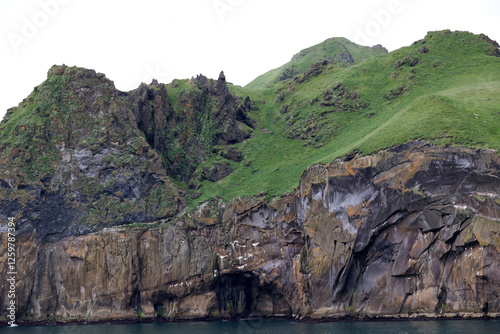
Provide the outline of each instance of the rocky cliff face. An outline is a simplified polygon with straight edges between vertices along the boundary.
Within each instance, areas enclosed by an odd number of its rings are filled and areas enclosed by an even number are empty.
[[[17,246],[16,312],[18,321],[101,321],[159,317],[171,319],[218,318],[257,316],[291,316],[315,320],[343,317],[500,316],[500,160],[496,150],[476,150],[414,142],[383,151],[379,149],[415,138],[498,148],[495,72],[498,68],[498,44],[483,35],[448,31],[431,33],[414,45],[345,70],[332,66],[330,56],[315,60],[317,46],[302,55],[300,76],[292,69],[293,78],[260,91],[229,85],[223,73],[214,81],[201,75],[165,85],[154,81],[129,92],[119,92],[103,74],[77,67],[55,66],[49,70],[47,80],[16,108],[10,109],[0,125],[0,270],[8,273],[7,221],[15,217]],[[353,153],[328,165],[311,166],[303,173],[298,187],[291,191],[308,161],[320,161],[354,149],[378,153],[361,157]],[[253,87],[263,87],[281,76],[283,68],[257,79]],[[0,285],[0,318],[5,319],[9,284]],[[470,73],[468,85],[456,87],[457,73]],[[392,128],[402,131],[396,136],[390,134]],[[411,121],[400,128],[398,121]],[[345,48],[339,53],[344,62]]]
[[[500,181],[499,176],[500,159],[495,151],[435,147],[420,143],[413,143],[367,156],[308,168],[301,177],[300,188],[271,203],[259,198],[240,199],[227,203],[214,200],[170,223],[138,227],[115,227],[84,235],[45,240],[34,231],[26,231],[19,235],[19,271],[18,292],[19,317],[28,320],[43,320],[48,316],[63,320],[127,319],[138,316],[182,319],[258,315],[292,315],[311,318],[323,318],[343,316],[384,316],[408,317],[425,314],[430,316],[477,315],[498,315],[500,311]],[[0,291],[0,304],[4,310],[6,293],[4,285]],[[0,264],[3,269],[6,264],[3,256]]]
[[[52,241],[63,237],[88,234],[106,227],[139,223],[147,223],[172,218],[183,210],[185,202],[183,192],[171,180],[176,179],[186,182],[192,179],[195,188],[198,181],[193,175],[199,165],[215,154],[214,146],[225,152],[233,152],[212,167],[206,178],[214,182],[232,173],[228,160],[237,158],[239,151],[230,145],[240,142],[249,137],[255,124],[246,114],[255,107],[252,101],[230,95],[223,72],[216,82],[201,75],[190,81],[188,90],[179,94],[180,106],[176,110],[172,105],[165,86],[154,81],[149,85],[143,84],[137,89],[128,93],[118,91],[111,80],[96,71],[64,66],[52,66],[45,82],[35,88],[34,92],[17,107],[10,109],[1,125],[0,164],[0,216],[4,222],[9,217],[18,217],[19,232],[29,234],[34,230],[37,238]]]
[[[21,234],[36,231],[35,235],[42,240],[52,240],[72,235],[86,234],[104,227],[141,222],[149,222],[174,216],[179,210],[179,200],[178,189],[168,177],[160,155],[150,146],[137,126],[136,118],[112,82],[96,71],[56,65],[49,70],[47,80],[16,108],[11,109],[1,125],[2,141],[0,148],[1,171],[0,200],[0,215],[3,221],[8,217],[18,217],[18,227]]]
[[[190,181],[198,166],[205,161],[212,153],[213,147],[217,145],[224,146],[239,143],[250,137],[255,124],[253,120],[247,116],[248,111],[254,109],[255,105],[248,98],[244,99],[236,97],[230,94],[224,74],[222,71],[217,81],[209,80],[203,74],[189,80],[188,88],[178,98],[178,107],[174,108],[171,103],[165,85],[154,81],[151,85],[142,84],[138,89],[126,94],[128,103],[136,118],[138,128],[145,133],[147,141],[163,158],[169,176],[184,182]]]

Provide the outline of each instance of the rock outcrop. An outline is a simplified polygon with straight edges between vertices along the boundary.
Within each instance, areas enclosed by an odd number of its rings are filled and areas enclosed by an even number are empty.
[[[2,142],[0,148],[0,169],[2,181],[0,189],[0,217],[18,217],[18,227],[21,233],[36,231],[35,236],[43,240],[52,240],[70,236],[86,234],[109,226],[156,221],[160,219],[173,217],[179,210],[179,194],[177,188],[168,176],[160,155],[150,146],[137,126],[137,119],[111,81],[103,75],[92,70],[62,66],[54,66],[49,70],[47,80],[35,89],[33,93],[16,108],[12,109],[2,124]],[[31,116],[18,120],[32,112]]]
[[[188,88],[180,97],[176,109],[171,104],[165,85],[154,81],[149,85],[143,84],[137,89],[129,93],[125,93],[129,106],[136,118],[138,128],[145,133],[148,142],[163,158],[169,176],[187,183],[193,176],[198,166],[207,160],[212,154],[212,148],[216,145],[226,146],[239,143],[251,136],[255,123],[247,114],[249,110],[256,110],[255,105],[247,98],[243,99],[233,96],[229,91],[225,77],[222,71],[217,81],[209,80],[203,74],[189,80]]]
[[[180,105],[176,110],[170,101],[166,86],[155,81],[128,93],[118,91],[111,80],[96,71],[62,65],[52,67],[45,82],[35,88],[34,92],[17,107],[10,109],[1,125],[0,164],[0,218],[19,216],[19,229],[22,233],[36,231],[36,236],[42,240],[53,240],[69,236],[84,235],[107,227],[139,223],[147,223],[172,218],[183,210],[185,200],[172,179],[188,182],[200,164],[215,154],[213,149],[216,145],[229,153],[227,159],[241,159],[236,148],[229,146],[250,137],[255,122],[246,114],[256,106],[248,99],[231,96],[223,72],[215,82],[201,75],[190,81],[189,90],[179,95]],[[217,164],[200,167],[206,179],[216,181],[232,173],[228,160]]]
[[[59,320],[129,319],[138,316],[177,319],[210,318],[257,315],[288,315],[315,319],[345,316],[377,316],[410,317],[420,315],[439,316],[496,315],[500,314],[500,159],[495,151],[430,146],[422,143],[414,143],[379,152],[373,155],[337,161],[328,165],[310,167],[302,175],[299,189],[270,203],[263,199],[245,198],[226,203],[216,200],[204,203],[195,210],[170,223],[138,227],[115,227],[82,236],[70,236],[46,242],[33,231],[19,233],[19,271],[18,292],[19,317],[25,321],[46,319],[48,315]],[[6,286],[0,288],[0,305],[5,309]],[[1,257],[2,270],[7,263]]]

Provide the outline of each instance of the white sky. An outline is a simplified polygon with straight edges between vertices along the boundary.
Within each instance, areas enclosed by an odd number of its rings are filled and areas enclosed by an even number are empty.
[[[217,78],[220,71],[224,70],[227,80],[239,85],[245,85],[259,75],[288,61],[297,52],[331,37],[345,37],[354,42],[365,45],[381,44],[391,51],[423,38],[428,31],[445,29],[470,31],[474,33],[483,33],[500,42],[500,0],[459,1],[435,0],[241,0],[123,0],[119,1],[93,0],[0,0],[0,119],[9,107],[15,106],[46,78],[47,71],[54,63],[91,68],[106,74],[120,90],[127,91],[138,87],[141,82],[151,82],[152,76],[165,84],[176,78],[189,78],[201,73],[212,78]]]

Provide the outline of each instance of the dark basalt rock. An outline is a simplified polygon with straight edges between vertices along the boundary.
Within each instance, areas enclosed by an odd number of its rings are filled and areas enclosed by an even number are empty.
[[[201,75],[196,77],[195,82],[201,90],[207,93],[210,98],[214,99],[215,108],[213,108],[211,114],[213,121],[216,134],[215,133],[214,143],[220,145],[227,145],[241,142],[250,136],[250,132],[244,129],[243,124],[251,128],[255,128],[255,122],[246,115],[249,110],[256,110],[255,104],[253,104],[247,96],[242,103],[229,93],[224,73],[221,72],[217,81],[209,80],[205,77]]]
[[[217,181],[230,175],[233,171],[229,163],[229,162],[222,163],[218,162],[217,162],[212,165],[204,168],[202,176],[203,179],[206,179],[212,182],[217,182]]]
[[[422,46],[420,50],[419,49],[418,54],[421,54],[429,52],[429,50],[425,45],[423,46]]]
[[[404,58],[400,60],[398,60],[394,66],[394,70],[396,70],[401,67],[407,64],[411,67],[415,66],[419,63],[419,59],[416,57],[412,57],[411,54],[407,54],[407,57]]]
[[[144,132],[147,142],[154,148],[161,152],[166,152],[168,148],[167,136],[165,130],[168,120],[177,121],[176,119],[172,120],[170,118],[175,118],[173,109],[170,103],[165,85],[154,82],[150,85],[141,84],[139,88],[130,93],[128,97],[130,102],[132,112],[133,112],[137,122],[137,128]]]
[[[0,216],[5,217],[18,217],[20,234],[32,234],[43,241],[52,241],[72,235],[81,235],[94,232],[105,227],[135,223],[148,222],[171,217],[177,213],[179,202],[178,190],[167,177],[160,156],[148,145],[160,145],[165,139],[158,135],[153,128],[162,126],[157,111],[167,112],[169,107],[165,90],[160,88],[156,99],[150,97],[152,93],[144,85],[140,89],[142,102],[134,113],[130,111],[112,82],[103,75],[92,70],[63,66],[52,66],[45,82],[36,88],[33,94],[21,104],[20,108],[31,108],[43,125],[29,124],[14,127],[11,136],[18,138],[1,147],[0,158],[6,162],[0,168],[4,178],[0,192]],[[141,136],[137,126],[138,118],[147,138]],[[150,99],[152,106],[149,110],[146,105]],[[16,113],[16,107],[10,113]],[[150,112],[151,118],[145,117]]]
[[[311,65],[310,69],[307,72],[301,76],[296,77],[295,80],[297,83],[301,83],[305,82],[318,75],[322,73],[324,69],[325,69],[332,64],[333,64],[333,60],[326,59]]]
[[[254,103],[247,97],[243,100],[235,97],[230,94],[224,73],[222,71],[216,81],[207,79],[203,74],[191,79],[191,89],[180,97],[182,108],[175,111],[169,100],[165,85],[154,82],[150,85],[141,85],[138,89],[127,94],[129,105],[137,120],[137,127],[145,133],[148,143],[161,154],[169,176],[188,183],[199,164],[205,162],[211,155],[213,145],[229,145],[239,143],[251,136],[252,129],[256,127],[255,121],[248,117],[248,112],[257,109]]]
[[[213,152],[229,160],[231,160],[237,162],[241,162],[243,159],[242,153],[238,148],[233,146],[222,147],[218,147],[214,148]]]
[[[224,74],[215,81],[201,75],[191,81],[191,89],[180,96],[181,110],[174,110],[169,98],[166,86],[154,80],[150,85],[144,84],[129,93],[117,91],[112,81],[96,71],[62,65],[51,67],[48,77],[20,107],[31,108],[44,125],[31,124],[14,127],[11,135],[17,139],[0,147],[0,159],[11,162],[1,166],[3,176],[0,186],[0,215],[4,217],[21,216],[19,228],[24,234],[34,230],[39,239],[51,241],[73,235],[81,235],[118,225],[150,222],[172,217],[182,208],[183,202],[181,193],[169,177],[188,182],[198,166],[214,154],[211,149],[216,144],[224,146],[241,142],[250,136],[255,123],[247,114],[257,107],[249,98],[237,98],[230,94]],[[232,173],[229,163],[221,163],[206,171],[206,178],[214,182]],[[242,156],[238,149],[230,147],[223,150],[225,158],[241,162]],[[18,108],[12,108],[8,115],[15,113]],[[7,122],[11,116],[7,116],[2,122]]]
[[[493,56],[500,57],[500,45],[494,40],[490,39],[487,35],[481,34],[480,33],[479,38],[480,40],[485,41],[488,43],[489,43],[493,46],[488,50],[489,55]]]

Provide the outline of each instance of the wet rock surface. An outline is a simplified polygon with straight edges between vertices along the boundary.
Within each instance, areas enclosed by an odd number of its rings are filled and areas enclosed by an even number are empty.
[[[70,236],[46,242],[33,231],[23,233],[19,238],[18,288],[19,318],[25,321],[45,319],[49,314],[61,320],[133,319],[138,315],[176,319],[209,318],[261,315],[281,315],[323,319],[345,316],[393,317],[438,316],[494,316],[500,314],[500,201],[499,156],[493,151],[435,147],[420,143],[412,143],[364,157],[340,160],[328,165],[310,167],[303,174],[297,192],[285,194],[271,204],[262,198],[242,198],[229,203],[211,200],[173,222],[148,226],[114,227],[83,236]],[[1,286],[0,305],[5,309],[6,286]],[[0,265],[3,269],[7,262],[3,256]]]

